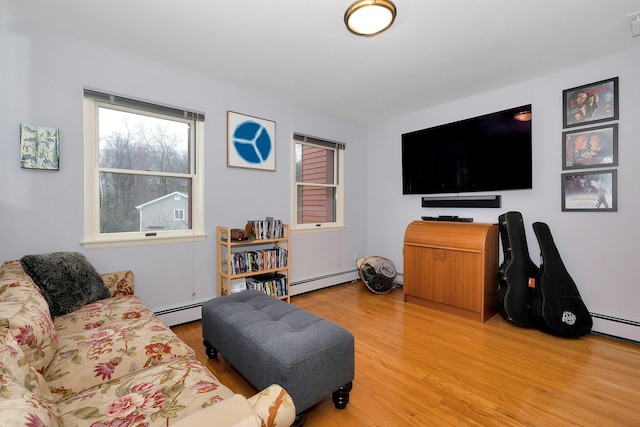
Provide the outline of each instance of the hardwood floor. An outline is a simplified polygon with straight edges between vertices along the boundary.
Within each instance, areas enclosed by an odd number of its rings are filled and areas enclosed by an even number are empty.
[[[335,409],[329,395],[307,413],[305,427],[346,426],[609,426],[640,426],[640,346],[593,334],[577,339],[564,339],[545,334],[535,329],[525,329],[509,324],[498,315],[483,323],[404,302],[401,288],[385,295],[376,295],[368,291],[361,282],[356,282],[292,297],[292,304],[342,325],[355,335],[355,376],[348,406],[343,410]],[[178,335],[196,350],[199,358],[221,381],[235,392],[250,396],[257,391],[222,358],[210,362],[203,351],[200,321],[172,328]]]

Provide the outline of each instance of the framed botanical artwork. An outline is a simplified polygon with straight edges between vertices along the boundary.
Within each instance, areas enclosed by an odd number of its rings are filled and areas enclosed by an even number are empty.
[[[614,77],[609,79],[569,89],[563,90],[563,128],[579,126],[607,121],[616,120],[619,118],[618,77]]]
[[[275,122],[230,111],[227,111],[227,166],[255,169],[275,171]]]
[[[561,174],[562,202],[562,211],[583,211],[597,212],[602,211],[617,212],[617,170],[611,169],[609,170],[600,170],[587,173],[569,173]]]
[[[36,169],[59,170],[59,130],[55,128],[24,124],[20,124],[20,131],[21,155],[21,167],[28,169]]]
[[[567,131],[562,133],[563,144],[562,165],[563,170],[614,166],[618,166],[618,124],[614,123],[609,125],[587,128],[583,128],[572,131]]]

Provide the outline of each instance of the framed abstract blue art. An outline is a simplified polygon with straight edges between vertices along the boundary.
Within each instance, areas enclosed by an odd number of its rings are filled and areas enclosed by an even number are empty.
[[[227,111],[227,166],[275,171],[275,122],[230,111]]]

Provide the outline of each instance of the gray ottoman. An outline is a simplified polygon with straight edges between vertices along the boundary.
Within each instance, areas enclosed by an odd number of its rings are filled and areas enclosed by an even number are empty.
[[[347,405],[354,375],[354,339],[352,334],[342,327],[287,303],[254,290],[247,290],[236,294],[215,298],[202,305],[202,331],[208,357],[215,358],[220,351],[226,360],[238,370],[255,388],[260,390],[274,383],[281,385],[292,396],[298,416],[332,392],[335,407],[342,409]]]

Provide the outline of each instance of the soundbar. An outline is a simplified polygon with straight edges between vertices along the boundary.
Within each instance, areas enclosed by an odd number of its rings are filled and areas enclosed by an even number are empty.
[[[422,220],[435,221],[443,221],[464,222],[473,222],[473,218],[443,215],[443,216],[434,217],[430,216],[421,216]]]
[[[422,207],[451,207],[474,208],[501,208],[501,195],[490,195],[488,196],[463,196],[441,197],[422,197]]]

